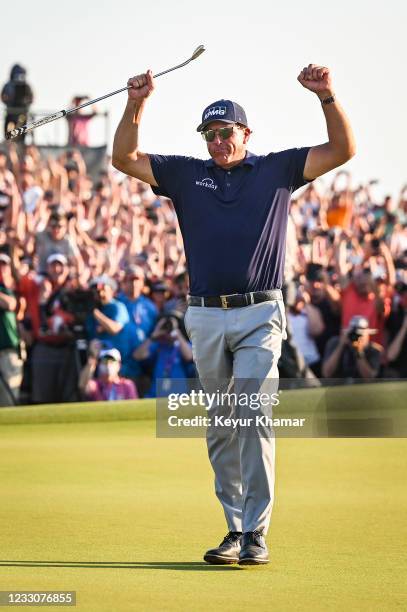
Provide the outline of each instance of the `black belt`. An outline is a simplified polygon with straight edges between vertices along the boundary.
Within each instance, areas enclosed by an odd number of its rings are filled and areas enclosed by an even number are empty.
[[[282,293],[280,289],[276,289],[272,290],[252,292],[243,294],[233,294],[218,296],[203,297],[195,296],[187,296],[187,302],[188,306],[217,307],[225,309],[243,307],[267,301],[276,300],[282,300]]]

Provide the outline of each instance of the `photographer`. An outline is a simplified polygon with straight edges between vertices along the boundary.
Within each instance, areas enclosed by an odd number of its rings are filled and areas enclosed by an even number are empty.
[[[26,70],[17,63],[12,68],[10,74],[10,80],[4,86],[1,93],[1,100],[6,105],[7,113],[5,118],[4,129],[5,134],[16,127],[20,127],[24,125],[28,122],[28,114],[30,106],[33,101],[33,92],[26,80]],[[15,139],[19,142],[25,142],[25,134]]]
[[[369,328],[368,320],[364,317],[360,315],[355,315],[351,320],[348,328],[343,330],[340,336],[334,337],[329,340],[326,346],[322,367],[322,375],[326,378],[360,378],[367,379],[376,378],[379,372],[381,359],[382,347],[375,343],[371,342],[370,335],[375,334],[376,330]]]
[[[32,400],[36,403],[51,403],[75,401],[79,399],[77,390],[78,368],[77,356],[74,335],[72,329],[74,316],[65,308],[63,298],[64,292],[68,290],[69,274],[68,262],[64,254],[54,254],[47,257],[46,274],[42,280],[39,291],[39,330],[35,334],[36,342],[32,352]]]
[[[133,357],[137,360],[143,362],[143,365],[152,367],[152,383],[149,391],[145,397],[166,396],[170,393],[175,392],[179,393],[188,392],[187,379],[194,375],[193,358],[191,344],[187,339],[184,327],[182,314],[174,310],[171,314],[161,316],[151,336],[133,352]],[[162,382],[157,390],[157,378]]]

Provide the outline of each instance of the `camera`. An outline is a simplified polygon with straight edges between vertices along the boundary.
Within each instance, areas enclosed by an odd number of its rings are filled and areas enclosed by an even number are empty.
[[[86,317],[99,305],[99,297],[97,291],[93,289],[76,289],[74,290],[64,292],[61,297],[61,305],[63,309],[73,315],[76,323],[84,324]]]
[[[174,329],[174,324],[171,316],[167,316],[163,317],[164,321],[162,325],[162,330],[167,333],[171,333]]]
[[[350,329],[348,333],[348,338],[351,343],[357,342],[362,335],[360,332],[355,329]]]

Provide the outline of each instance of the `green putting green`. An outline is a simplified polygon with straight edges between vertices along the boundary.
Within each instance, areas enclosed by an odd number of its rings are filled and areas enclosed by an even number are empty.
[[[141,402],[136,405],[125,404],[64,406],[3,409],[0,413],[1,533],[0,590],[76,590],[78,610],[102,612],[181,610],[345,610],[401,610],[406,608],[407,490],[405,484],[407,469],[407,441],[403,439],[277,439],[276,500],[268,540],[272,563],[260,568],[210,566],[201,561],[204,550],[217,544],[226,532],[223,514],[213,492],[213,478],[203,439],[156,439],[151,402]],[[51,420],[72,421],[55,423]]]

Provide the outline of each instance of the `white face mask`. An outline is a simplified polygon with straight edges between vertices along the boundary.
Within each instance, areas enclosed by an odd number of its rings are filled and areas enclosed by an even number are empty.
[[[107,362],[103,362],[99,364],[99,372],[100,374],[105,376],[112,377],[116,376],[118,373],[121,365],[114,361],[109,361]]]

